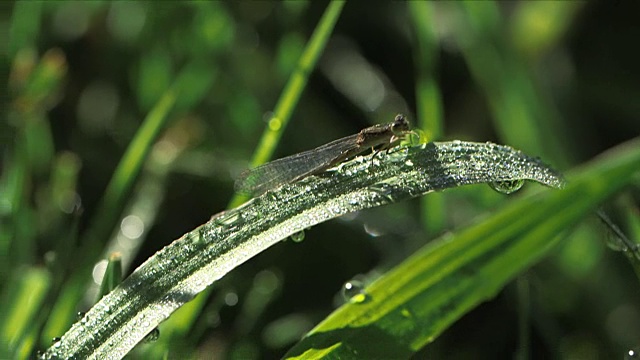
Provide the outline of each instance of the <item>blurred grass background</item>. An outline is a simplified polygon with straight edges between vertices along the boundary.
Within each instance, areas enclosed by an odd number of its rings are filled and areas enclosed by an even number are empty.
[[[233,178],[248,165],[265,128],[280,132],[274,157],[292,154],[356,132],[372,124],[390,121],[397,112],[403,112],[433,140],[455,139],[506,143],[565,171],[582,164],[604,150],[640,134],[640,54],[634,45],[640,33],[635,16],[640,10],[638,2],[350,2],[345,5],[315,68],[305,74],[310,77],[286,127],[274,117],[275,105],[329,2],[2,2],[0,8],[2,67],[6,85],[0,129],[2,172],[0,180],[0,351],[3,358],[27,358],[62,334],[97,298],[109,256],[118,251],[125,276],[156,251],[226,208],[233,196]],[[437,235],[454,230],[495,209],[507,198],[483,186],[470,186],[344,217],[312,228],[302,242],[287,241],[259,255],[215,284],[209,295],[186,305],[161,326],[158,341],[138,346],[131,358],[275,358],[283,353],[341,302],[340,285],[353,278],[371,279]],[[576,228],[549,258],[530,270],[493,300],[478,307],[423,350],[415,358],[512,358],[521,335],[528,331],[532,358],[619,358],[640,343],[640,294],[636,275],[624,256],[607,248],[607,234],[594,216]],[[640,232],[637,186],[606,204],[614,220],[636,240]]]

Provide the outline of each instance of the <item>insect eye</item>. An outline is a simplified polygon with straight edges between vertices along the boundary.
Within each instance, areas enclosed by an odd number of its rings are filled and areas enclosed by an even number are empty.
[[[406,118],[403,114],[397,114],[395,118],[392,126],[392,130],[395,131],[401,131],[408,130],[409,128],[409,124]]]

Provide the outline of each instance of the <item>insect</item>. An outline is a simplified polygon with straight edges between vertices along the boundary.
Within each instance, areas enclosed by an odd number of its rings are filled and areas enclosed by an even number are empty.
[[[404,115],[398,113],[393,122],[375,125],[364,129],[356,134],[338,139],[313,149],[269,162],[255,168],[247,170],[240,174],[235,183],[235,190],[239,192],[258,195],[286,183],[291,183],[321,172],[369,149],[380,146],[384,149],[389,149],[411,132],[409,123]]]

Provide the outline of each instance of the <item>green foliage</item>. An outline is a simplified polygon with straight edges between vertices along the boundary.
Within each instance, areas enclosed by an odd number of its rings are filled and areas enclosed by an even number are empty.
[[[158,340],[138,346],[131,358],[265,358],[304,354],[319,357],[357,357],[353,350],[363,346],[391,357],[417,356],[434,358],[587,357],[618,358],[640,343],[640,300],[637,290],[640,267],[633,251],[619,245],[592,213],[601,205],[632,242],[639,239],[637,139],[594,161],[587,160],[639,134],[638,67],[636,3],[558,2],[336,2],[47,2],[19,1],[2,7],[0,26],[9,35],[1,66],[6,74],[0,136],[0,358],[31,358],[65,333],[98,296],[109,256],[120,253],[124,277],[165,245],[242,199],[233,197],[233,178],[248,165],[302,151],[404,113],[432,140],[453,139],[496,142],[510,145],[568,172],[568,189],[535,193],[535,186],[507,196],[477,185],[429,195],[423,199],[370,210],[308,230],[304,242],[279,244],[229,274],[162,323]],[[369,302],[347,304],[331,315],[343,282],[360,275],[368,285]],[[516,287],[509,281],[523,273],[529,285]],[[318,324],[301,343],[293,343]],[[117,284],[118,273],[108,272]]]

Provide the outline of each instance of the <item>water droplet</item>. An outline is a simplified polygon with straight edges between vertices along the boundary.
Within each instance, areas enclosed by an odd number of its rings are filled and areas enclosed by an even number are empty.
[[[270,129],[270,130],[275,131],[279,130],[282,126],[282,123],[280,119],[274,116],[268,121],[268,125]]]
[[[193,244],[193,245],[200,246],[204,244],[203,237],[203,233],[207,230],[204,230],[204,227],[202,227],[196,231],[193,231],[185,235],[187,240]]]
[[[394,202],[393,192],[393,188],[390,184],[386,183],[378,183],[380,184],[375,184],[368,187],[368,191],[369,190],[375,193],[381,197],[385,202]]]
[[[61,342],[61,338],[59,337],[55,337],[53,338],[52,339],[52,343],[54,344],[59,342],[60,340]]]
[[[143,340],[143,342],[147,343],[151,343],[156,341],[159,339],[160,333],[159,329],[156,327],[148,334],[147,334]]]
[[[86,313],[84,312],[77,312],[76,316],[76,320],[78,321],[82,320]]]
[[[401,315],[406,318],[412,318],[413,316],[413,314],[407,308],[403,308],[401,311]]]
[[[611,250],[616,251],[627,251],[628,249],[626,245],[624,243],[621,238],[611,231],[607,230],[605,234],[605,242],[608,248],[609,247]]]
[[[244,221],[244,220],[240,211],[235,211],[226,211],[219,214],[221,215],[214,216],[212,220],[217,224],[227,227],[233,227],[241,225]]]
[[[363,227],[366,233],[369,235],[373,237],[378,237],[384,235],[384,230],[379,227],[380,224],[365,223]]]
[[[298,243],[303,241],[305,237],[305,231],[303,230],[300,231],[295,233],[290,236],[291,240]]]
[[[519,190],[524,184],[524,180],[520,179],[512,180],[497,181],[489,183],[489,186],[496,191],[507,195],[515,192]]]
[[[343,298],[347,301],[351,303],[363,303],[369,299],[368,294],[364,290],[364,285],[361,281],[357,280],[351,280],[346,282],[343,286],[342,291]]]
[[[426,339],[426,343],[430,343],[434,341],[435,339],[435,337],[431,336]]]
[[[638,350],[634,349],[629,349],[631,350],[628,350],[624,357],[625,360],[635,360],[640,359],[640,353]]]
[[[632,249],[630,249],[633,253],[634,257],[636,261],[640,261],[640,244],[635,244]]]

